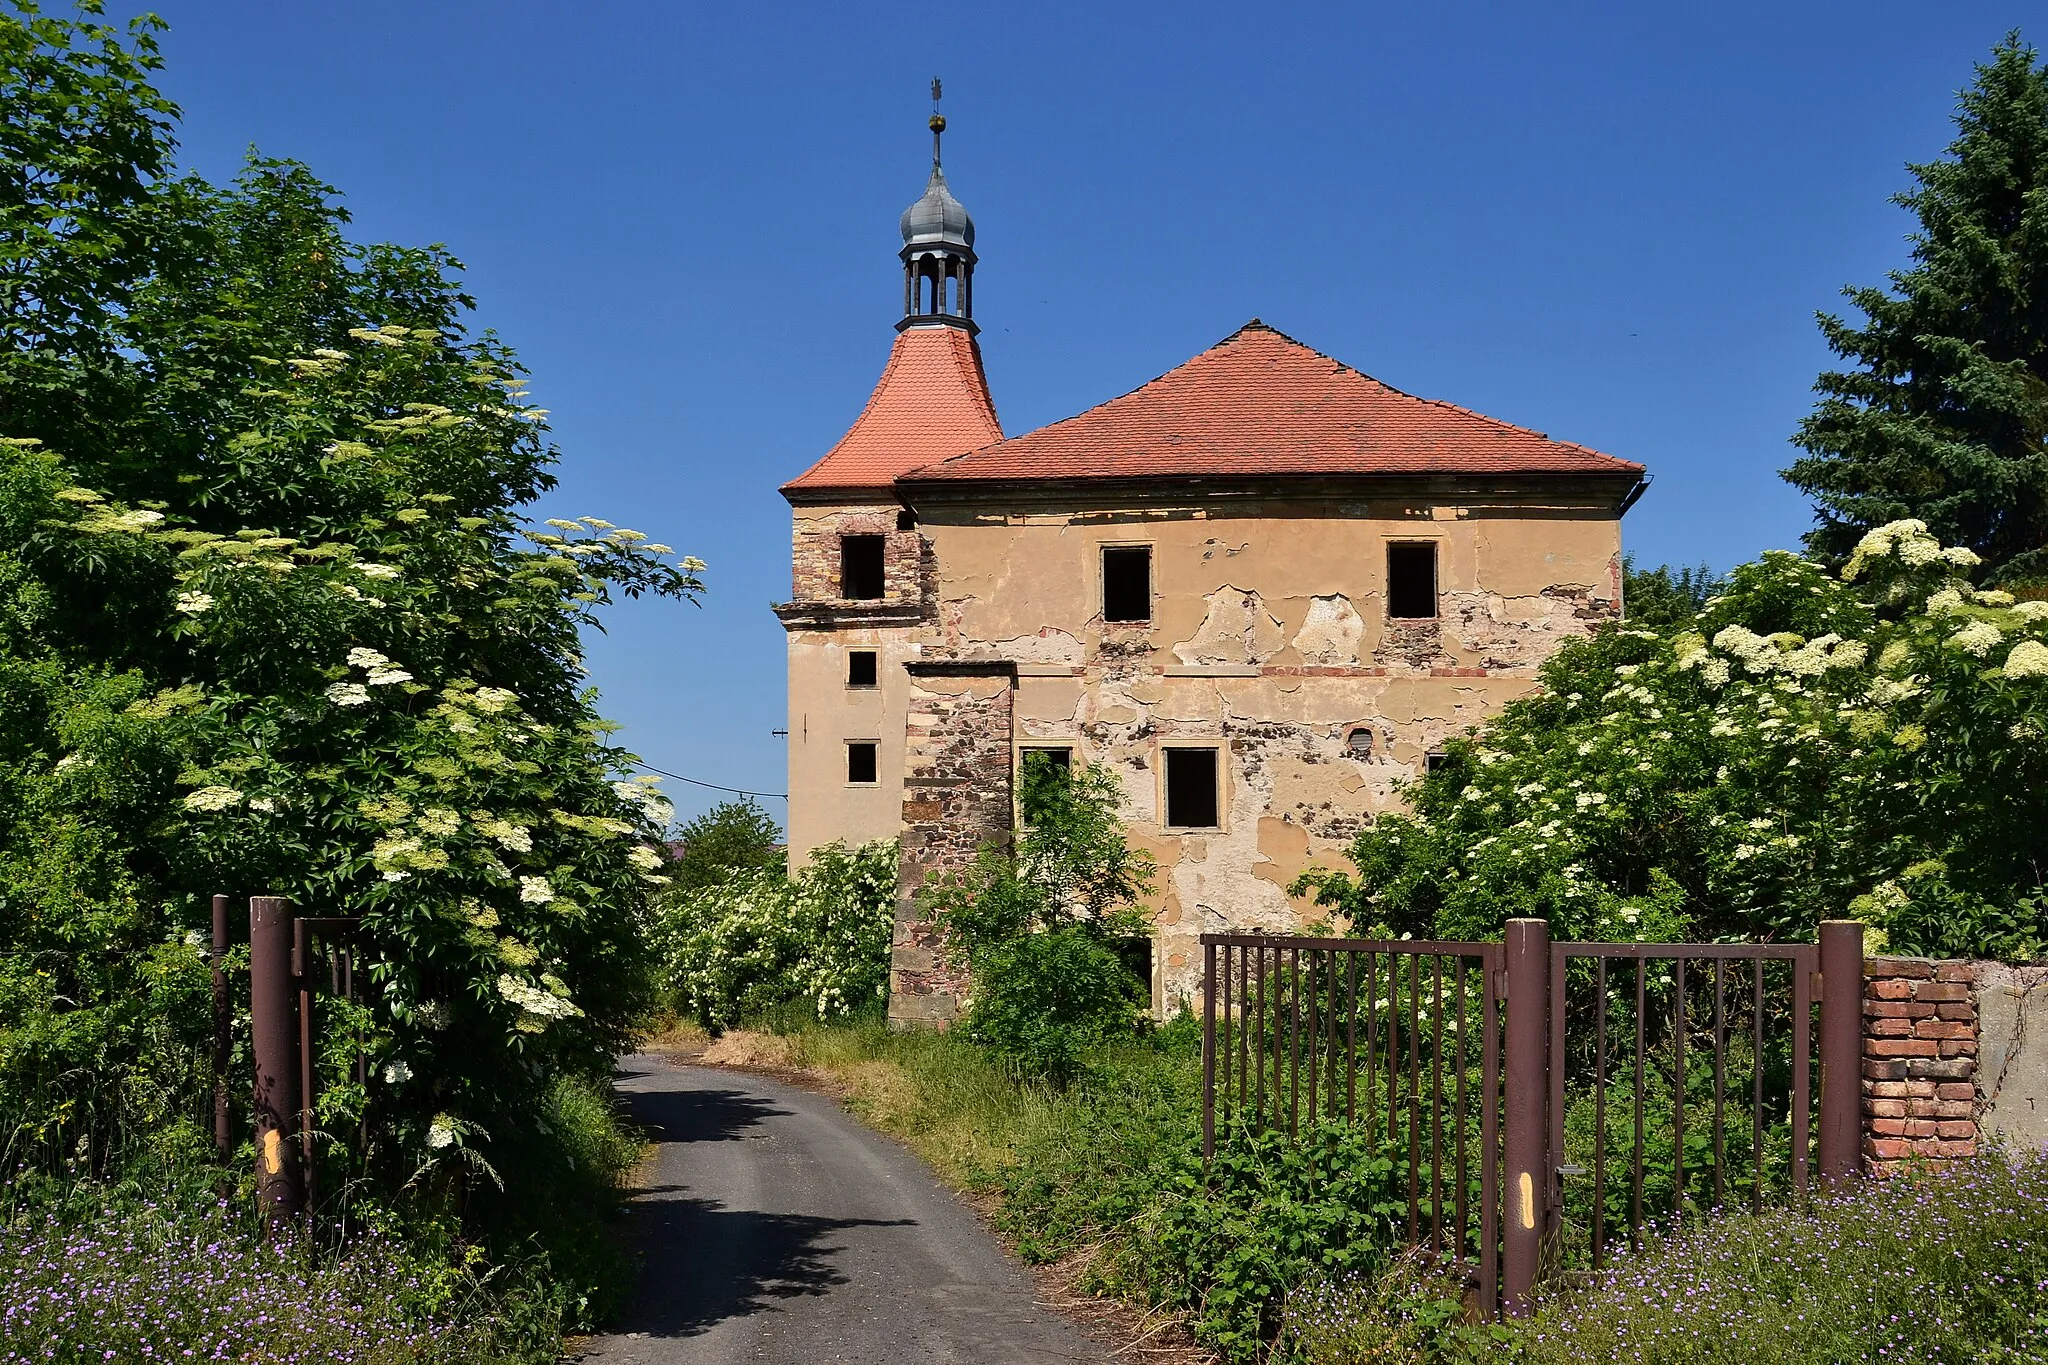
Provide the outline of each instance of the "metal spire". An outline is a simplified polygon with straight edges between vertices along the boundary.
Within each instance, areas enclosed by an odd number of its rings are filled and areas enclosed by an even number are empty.
[[[933,162],[936,169],[941,161],[940,147],[941,137],[946,126],[946,120],[939,110],[939,104],[942,97],[942,85],[939,78],[935,77],[931,81],[932,113],[928,123],[933,135]]]

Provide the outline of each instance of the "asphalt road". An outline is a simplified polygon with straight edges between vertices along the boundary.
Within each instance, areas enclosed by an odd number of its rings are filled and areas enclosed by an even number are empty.
[[[1104,1362],[1108,1354],[1034,1299],[1032,1283],[972,1215],[905,1150],[848,1118],[834,1101],[753,1075],[636,1056],[624,1060],[619,1088],[633,1117],[658,1137],[651,1184],[637,1193],[630,1215],[645,1265],[631,1306],[616,1333],[597,1339],[586,1358],[618,1365],[686,1365],[743,1362]]]

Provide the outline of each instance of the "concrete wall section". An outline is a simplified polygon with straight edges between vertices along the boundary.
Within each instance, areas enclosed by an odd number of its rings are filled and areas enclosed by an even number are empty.
[[[1984,1133],[2018,1149],[2048,1150],[2048,965],[2012,966],[1989,962],[1974,963],[1974,996],[1979,1024],[1979,1065],[1976,1079],[1979,1124]]]

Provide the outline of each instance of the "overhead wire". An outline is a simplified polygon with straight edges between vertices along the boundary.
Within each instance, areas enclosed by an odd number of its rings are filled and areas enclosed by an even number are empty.
[[[662,777],[700,787],[750,797],[763,797],[788,800],[788,794],[745,790],[708,782],[663,770],[634,758],[633,765],[645,771]]]

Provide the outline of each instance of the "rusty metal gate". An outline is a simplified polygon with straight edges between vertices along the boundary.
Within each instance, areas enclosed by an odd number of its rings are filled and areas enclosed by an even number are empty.
[[[353,1005],[362,979],[358,917],[296,917],[288,899],[253,896],[249,901],[248,980],[249,1051],[253,1074],[252,1131],[259,1201],[273,1227],[316,1205],[319,1194],[320,1001],[324,998]],[[233,1149],[230,1078],[234,1016],[228,896],[213,896],[214,1124],[216,1145],[224,1159]],[[351,1081],[359,1090],[366,1085],[366,1058],[360,1035],[354,1033],[349,1063]],[[361,1150],[364,1135],[359,1123],[354,1145]]]
[[[1204,934],[1204,1160],[1213,1161],[1220,1133],[1301,1132],[1303,1123],[1360,1125],[1406,1165],[1405,1214],[1390,1231],[1464,1271],[1485,1312],[1522,1312],[1539,1277],[1603,1266],[1617,1237],[1637,1243],[1656,1228],[1712,1208],[1806,1191],[1813,1166],[1832,1179],[1858,1168],[1861,925],[1830,921],[1816,945],[1549,943],[1544,921],[1514,920],[1500,943],[1390,941]]]

